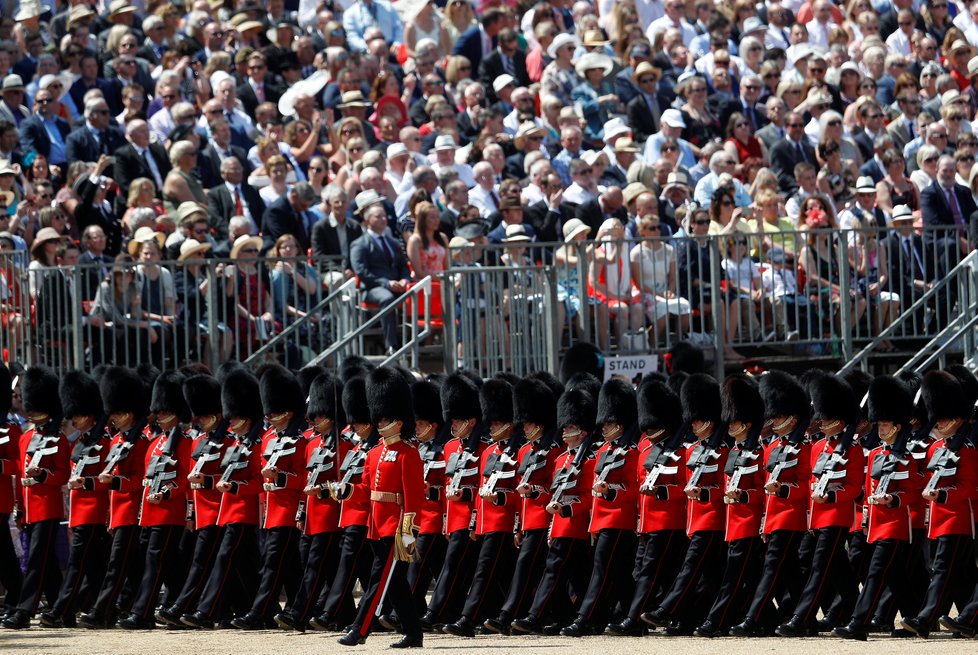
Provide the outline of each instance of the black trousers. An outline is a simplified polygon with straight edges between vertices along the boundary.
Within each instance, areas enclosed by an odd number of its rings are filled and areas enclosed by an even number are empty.
[[[179,594],[173,602],[171,609],[178,614],[183,614],[192,611],[197,605],[215,561],[222,539],[224,529],[217,525],[210,525],[195,531],[196,537],[191,562]]]
[[[594,545],[592,565],[588,587],[578,613],[578,618],[588,625],[599,626],[607,625],[609,619],[616,606],[623,605],[631,599],[634,582],[630,574],[637,544],[637,537],[634,531],[608,528],[599,531]]]
[[[513,533],[508,531],[500,531],[486,534],[482,536],[475,569],[462,612],[460,617],[479,622],[490,616],[495,616],[500,609],[508,583],[511,579],[516,557]]]
[[[930,580],[930,568],[927,562],[930,550],[925,528],[913,528],[910,544],[903,565],[901,577],[902,591],[897,595],[892,585],[887,586],[873,615],[876,622],[885,625],[893,625],[898,611],[903,616],[913,617],[918,615],[926,595]]]
[[[62,576],[54,545],[60,526],[60,519],[51,519],[26,525],[25,529],[28,539],[27,565],[23,580],[19,602],[15,609],[27,612],[33,616],[43,592],[50,603],[56,602],[62,581]],[[8,531],[6,525],[2,528]]]
[[[260,561],[257,543],[257,525],[233,523],[226,526],[210,573],[196,609],[211,619],[224,615],[225,603],[241,611],[249,605],[257,590],[257,573]]]
[[[416,543],[417,549],[417,559],[411,563],[408,569],[407,578],[419,615],[424,614],[427,608],[427,592],[439,569],[440,565],[444,560],[447,548],[447,541],[441,533],[425,533],[419,535]]]
[[[865,628],[868,624],[881,600],[884,590],[889,587],[897,600],[901,598],[905,585],[906,570],[905,565],[911,545],[907,541],[887,540],[875,541],[867,577],[855,607],[851,622]]]
[[[548,551],[547,534],[546,528],[524,531],[519,548],[517,558],[508,592],[499,615],[502,623],[509,623],[515,617],[521,617],[528,611],[538,585],[544,571]]]
[[[407,579],[408,563],[395,560],[393,546],[395,537],[386,537],[378,540],[372,540],[368,543],[373,554],[373,563],[369,581],[359,607],[353,629],[364,637],[368,635],[383,603],[388,601],[397,614],[405,635],[409,637],[420,638],[422,634],[421,625]]]
[[[339,558],[341,537],[343,533],[339,531],[320,533],[309,537],[301,583],[292,603],[287,608],[288,613],[302,626],[317,612],[317,602],[326,584],[335,577]]]
[[[947,614],[955,598],[960,596],[959,589],[965,587],[970,590],[974,587],[974,539],[969,535],[944,535],[934,540],[935,545],[931,580],[922,606],[917,617],[925,626],[932,625],[940,615]]]
[[[832,526],[817,530],[811,569],[807,580],[794,610],[794,614],[800,617],[804,624],[809,625],[816,621],[819,608],[828,604],[835,606],[840,616],[850,615],[858,597],[858,582],[852,571],[846,549],[846,545],[849,535],[849,526]]]
[[[108,535],[104,525],[81,525],[71,529],[72,533],[67,566],[57,600],[51,608],[51,612],[59,617],[73,614],[76,608],[86,600],[85,595],[100,588],[105,572]]]
[[[772,610],[772,601],[779,599],[779,608],[792,607],[796,604],[800,589],[804,581],[800,579],[799,549],[805,533],[800,531],[779,530],[769,533],[764,561],[762,575],[754,594],[753,600],[747,614],[747,619],[760,623]]]
[[[681,622],[699,622],[704,616],[708,605],[716,596],[722,573],[725,544],[722,531],[699,531],[690,538],[682,566],[671,587],[659,606],[670,617]]]
[[[355,613],[352,590],[356,580],[360,579],[362,588],[366,588],[366,583],[369,579],[369,569],[371,557],[366,538],[367,527],[358,525],[344,528],[340,543],[340,552],[335,577],[329,586],[323,588],[319,603],[322,607],[322,615],[343,625],[353,620]]]
[[[634,591],[628,613],[628,617],[634,620],[647,610],[658,606],[676,578],[676,572],[682,564],[690,541],[683,530],[660,530],[643,535],[642,542],[637,551],[633,576],[635,580]]]
[[[706,618],[713,623],[715,628],[724,629],[731,627],[735,621],[744,615],[753,597],[754,590],[761,575],[765,550],[765,546],[760,536],[756,536],[734,540],[728,543],[725,569],[717,596]]]
[[[872,550],[871,546],[866,542],[866,534],[861,530],[850,532],[848,538],[848,558],[850,570],[857,585],[863,582],[868,572],[868,566]],[[845,606],[841,597],[837,595],[825,613],[827,619],[835,624],[850,616],[853,608]]]
[[[557,622],[567,623],[573,614],[573,607],[583,601],[589,582],[591,555],[591,549],[588,539],[577,539],[566,537],[559,537],[552,540],[547,558],[544,572],[537,589],[527,617],[531,621],[543,620],[549,614],[553,615]],[[576,604],[568,595],[568,591],[577,599]]]
[[[161,588],[165,583],[168,588],[181,585],[183,579],[180,575],[179,558],[179,546],[185,530],[184,525],[161,525],[144,528],[147,535],[147,541],[142,578],[131,610],[132,614],[143,620],[152,619]]]
[[[264,530],[265,535],[259,586],[251,606],[251,613],[265,620],[279,611],[279,596],[284,586],[288,605],[295,598],[302,570],[300,563],[298,546],[301,535],[300,531],[293,525]]]
[[[473,539],[469,530],[463,528],[448,535],[448,542],[444,562],[440,570],[433,594],[428,605],[428,612],[434,615],[437,620],[445,622],[454,622],[457,618],[473,578],[476,561],[480,546],[480,538]]]
[[[3,606],[14,607],[18,605],[23,584],[23,575],[13,542],[11,532],[8,528],[9,524],[10,514],[0,513],[0,584],[5,592]]]
[[[113,530],[106,572],[97,598],[89,613],[101,620],[107,620],[119,610],[127,611],[133,599],[133,592],[141,576],[142,559],[139,546],[141,528],[137,525],[119,526]]]

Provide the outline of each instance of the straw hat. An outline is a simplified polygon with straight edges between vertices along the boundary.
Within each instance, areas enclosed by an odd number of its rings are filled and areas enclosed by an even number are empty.
[[[242,235],[237,238],[234,242],[230,254],[230,258],[234,260],[239,258],[241,250],[249,246],[253,246],[260,251],[263,245],[263,242],[261,238],[256,236]]]
[[[907,221],[914,221],[915,218],[910,208],[906,205],[898,205],[894,207],[891,217],[891,223]]]
[[[641,62],[636,68],[631,79],[637,83],[640,78],[647,75],[653,75],[657,81],[661,78],[661,70],[648,62]]]
[[[50,227],[46,227],[38,231],[35,235],[34,240],[31,245],[30,250],[32,255],[42,248],[44,244],[51,242],[58,242],[62,240],[62,236],[55,229]]]
[[[582,41],[583,47],[595,47],[608,45],[610,41],[606,39],[604,33],[600,30],[593,29],[585,31]]]
[[[527,233],[523,224],[513,224],[508,226],[507,227],[505,233],[506,235],[503,241],[508,243],[515,242],[521,242],[530,241],[531,237]]]
[[[539,133],[546,134],[546,129],[531,121],[526,121],[520,125],[514,140],[515,147],[519,150],[523,150],[525,145],[526,138]]]
[[[279,112],[286,116],[290,116],[295,114],[295,110],[294,105],[296,96],[303,93],[315,97],[319,94],[329,81],[329,72],[325,70],[318,70],[309,77],[294,84],[283,94],[279,100],[278,105]]]
[[[591,228],[579,219],[574,218],[564,223],[562,228],[563,240],[566,242],[572,241],[576,236],[582,233],[591,233]]]
[[[575,64],[575,70],[579,76],[584,77],[587,70],[602,69],[605,76],[611,73],[614,67],[612,59],[606,55],[589,52],[579,58]]]
[[[166,237],[162,232],[156,231],[149,227],[145,226],[137,229],[127,247],[127,250],[131,257],[136,257],[140,246],[144,243],[155,240],[160,250],[163,249]]]
[[[577,36],[566,33],[562,33],[557,35],[548,47],[547,55],[551,58],[556,58],[556,53],[563,47],[567,45],[572,45],[576,48],[580,46],[581,43]]]
[[[211,244],[206,242],[202,243],[196,239],[188,238],[181,243],[178,261],[184,261],[188,259],[200,259],[199,255],[201,255],[211,249]]]

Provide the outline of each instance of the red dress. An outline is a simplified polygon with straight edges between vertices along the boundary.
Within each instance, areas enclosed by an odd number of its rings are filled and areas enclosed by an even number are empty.
[[[742,143],[741,141],[734,137],[727,139],[727,143],[732,143],[735,147],[737,151],[738,162],[742,164],[749,158],[753,158],[758,159],[762,158],[762,153],[760,141],[755,136],[751,136],[747,144]],[[735,176],[742,182],[746,182],[746,177],[743,174]]]

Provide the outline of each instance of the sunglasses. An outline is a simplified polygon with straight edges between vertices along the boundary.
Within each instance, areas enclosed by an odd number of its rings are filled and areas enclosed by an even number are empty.
[[[678,150],[678,147],[674,145],[665,145],[660,148],[661,151],[674,151]]]
[[[735,124],[735,128],[740,128],[749,127],[749,124],[746,122],[738,122],[736,123]]]
[[[648,225],[644,227],[645,230],[654,231],[659,231],[660,229],[660,225],[658,224],[654,224],[652,225]]]
[[[723,200],[725,201],[721,201],[720,205],[724,207],[733,206],[734,202],[730,200]]]
[[[354,128],[349,128],[341,130],[341,134],[344,135],[359,134],[361,130]]]
[[[828,122],[827,125],[833,127],[842,125],[842,121],[838,119],[833,119]]]
[[[260,251],[256,248],[244,248],[239,251],[241,253],[255,254],[259,252]]]
[[[711,221],[708,219],[699,219],[692,222],[695,225],[702,226],[709,225]]]
[[[656,77],[644,77],[639,79],[639,83],[642,84],[652,83],[656,81]]]
[[[816,74],[825,73],[826,69],[821,67],[809,67],[809,72]]]

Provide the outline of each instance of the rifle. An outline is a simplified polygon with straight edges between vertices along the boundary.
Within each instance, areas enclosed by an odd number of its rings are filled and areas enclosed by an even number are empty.
[[[529,486],[531,477],[535,472],[543,469],[546,465],[550,450],[556,445],[554,442],[554,433],[541,435],[537,443],[541,445],[538,449],[533,447],[518,467],[517,474],[522,477],[516,487],[525,485]]]
[[[224,444],[224,437],[226,436],[229,422],[222,418],[216,429],[200,440],[190,456],[195,462],[191,469],[188,477],[194,477],[201,474],[205,465],[209,462],[219,460]],[[212,488],[213,484],[206,481],[191,483],[191,489],[198,490]]]
[[[739,455],[735,458],[728,459],[727,465],[724,472],[730,477],[725,488],[724,503],[731,504],[736,502],[726,494],[743,491],[739,488],[743,476],[754,474],[760,470],[759,458],[762,454],[757,450],[763,425],[753,426],[748,436],[737,450]]]
[[[221,465],[223,472],[219,482],[231,483],[235,471],[246,469],[249,464],[248,458],[252,455],[251,443],[235,443],[228,451],[225,455]]]
[[[321,441],[321,446],[315,450],[310,458],[306,468],[309,472],[307,480],[306,487],[319,487],[321,491],[325,485],[318,480],[324,475],[332,469],[335,463],[336,453],[333,445],[336,437],[335,431],[330,435],[330,441]]]
[[[143,483],[149,490],[149,494],[159,494],[165,490],[164,485],[177,477],[176,467],[177,461],[173,456],[179,436],[179,428],[174,427],[167,438],[160,455],[153,456],[147,469]],[[171,470],[167,470],[172,464],[174,468]]]
[[[798,456],[801,451],[801,444],[811,421],[799,420],[798,424],[788,436],[788,444],[776,447],[768,463],[767,468],[769,475],[765,487],[773,482],[780,482],[780,476],[785,470],[796,467],[799,463]]]
[[[590,432],[582,442],[569,468],[565,468],[559,471],[555,477],[552,486],[552,492],[550,504],[555,504],[559,506],[571,504],[580,501],[579,497],[566,495],[576,488],[584,463],[591,454],[592,435]]]
[[[0,446],[7,444],[10,440],[10,432],[9,423],[2,428],[0,428]]]
[[[147,421],[143,419],[136,422],[119,442],[112,446],[104,468],[101,474],[107,475],[111,475],[116,466],[125,460],[129,455],[136,441],[140,436]]]
[[[351,484],[354,477],[362,474],[368,453],[379,440],[379,435],[376,430],[372,430],[366,441],[361,442],[358,447],[349,451],[340,467],[340,472],[344,476],[338,481],[330,483],[332,497],[336,500],[340,500],[340,492],[346,489],[347,485]]]
[[[446,468],[446,475],[452,476],[446,488],[446,495],[454,495],[460,490],[464,479],[468,477],[479,473],[477,453],[482,434],[481,426],[476,426],[470,434],[462,450],[452,454]]]
[[[42,468],[41,465],[45,456],[56,454],[58,450],[59,434],[45,434],[35,430],[29,443],[26,453],[32,456],[25,470],[37,469]]]
[[[889,493],[888,488],[893,481],[909,479],[909,470],[897,471],[898,466],[908,464],[910,460],[906,450],[907,442],[911,434],[909,426],[905,426],[902,430],[888,453],[885,457],[877,459],[874,463],[871,477],[878,480],[878,484],[870,498],[883,496]]]
[[[719,449],[723,444],[723,436],[727,429],[726,423],[718,422],[712,434],[709,439],[696,445],[687,466],[692,472],[684,490],[687,493],[698,487],[703,475],[716,472],[720,469],[718,462],[721,456]]]
[[[673,475],[679,472],[681,456],[678,452],[685,442],[686,437],[690,430],[689,422],[680,425],[679,429],[668,438],[652,446],[643,465],[647,472],[645,479],[639,489],[640,493],[651,494],[658,485],[658,479],[664,475]]]
[[[521,446],[522,434],[519,430],[515,431],[500,454],[494,460],[491,456],[482,475],[488,478],[480,490],[480,495],[489,496],[495,494],[498,481],[504,479],[513,479],[516,475],[518,453]]]
[[[962,447],[969,443],[974,443],[978,437],[978,420],[975,419],[978,412],[978,402],[972,412],[972,425],[963,424],[952,438],[946,441],[944,446],[937,450],[927,466],[927,470],[932,472],[931,477],[924,489],[924,493],[937,491],[942,478],[948,478],[956,475],[960,458],[959,452]]]
[[[280,458],[295,454],[299,437],[287,436],[283,435],[274,438],[270,440],[263,454],[267,461],[266,468],[277,468],[277,464]],[[272,491],[285,486],[284,479],[279,477],[290,475],[290,473],[284,472],[277,472],[275,482],[264,482],[263,486],[266,491]]]

